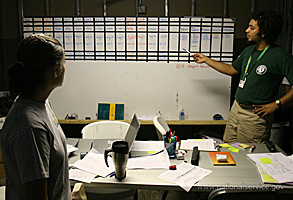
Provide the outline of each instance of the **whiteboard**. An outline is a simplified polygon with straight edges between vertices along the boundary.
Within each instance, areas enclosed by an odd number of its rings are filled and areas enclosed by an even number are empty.
[[[67,61],[65,79],[63,86],[54,90],[49,99],[57,118],[62,119],[68,114],[74,113],[78,114],[79,119],[83,119],[88,116],[96,120],[97,106],[97,102],[110,102],[112,103],[121,102],[125,103],[125,119],[130,119],[135,112],[141,119],[152,120],[154,116],[160,112],[166,119],[179,119],[179,110],[183,107],[185,111],[186,119],[199,120],[212,120],[212,116],[217,113],[222,115],[226,120],[229,112],[230,92],[231,78],[218,72],[203,64],[189,63],[176,63],[144,62],[86,61]]]
[[[193,59],[183,48],[187,49],[192,52],[199,52],[219,61],[231,63],[233,58],[234,26],[233,18],[203,17],[84,17],[24,17],[23,32],[25,37],[33,34],[44,33],[56,37],[64,47],[67,67],[65,81],[63,87],[56,89],[49,98],[58,118],[62,119],[68,114],[77,113],[80,120],[89,117],[96,120],[97,106],[98,102],[105,102],[114,103],[121,102],[125,103],[125,119],[130,119],[135,112],[142,119],[151,119],[160,112],[166,119],[178,119],[181,106],[185,111],[186,119],[201,120],[211,120],[214,114],[221,114],[226,120],[229,110],[231,77],[220,74],[206,65],[199,65],[194,63]]]

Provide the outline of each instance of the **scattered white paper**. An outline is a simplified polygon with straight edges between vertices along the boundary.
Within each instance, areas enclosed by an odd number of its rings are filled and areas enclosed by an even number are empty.
[[[95,174],[83,171],[79,169],[70,169],[69,172],[69,179],[74,180],[75,180],[87,183],[91,183],[96,176]]]
[[[164,141],[134,141],[131,151],[160,151],[164,149],[165,148],[164,145]]]
[[[261,153],[259,154],[247,154],[248,157],[256,163],[264,170],[274,179],[279,183],[284,183],[293,182],[293,160],[281,153]]]
[[[208,139],[212,139],[218,144],[224,144],[224,142],[220,139],[208,136],[204,135],[203,138]]]
[[[274,179],[262,168],[256,163],[256,165],[260,175],[263,182],[264,183],[279,183]]]
[[[144,169],[152,169],[159,168],[168,169],[170,165],[170,161],[169,156],[165,148],[164,151],[155,155],[150,155],[134,158],[130,158],[128,161],[127,165],[127,169],[135,169],[139,168]]]
[[[208,175],[213,171],[205,169],[185,163],[181,163],[181,164],[177,166],[177,170],[169,170],[161,174],[161,175],[158,177],[163,179],[174,183],[177,184],[186,191],[189,192],[192,187],[194,184]]]
[[[73,146],[74,145],[67,144],[67,155],[71,154],[70,153],[78,150],[78,148]]]
[[[72,165],[74,167],[82,170],[88,172],[104,177],[111,173],[115,170],[113,162],[111,157],[108,157],[108,161],[109,167],[107,167],[104,159],[104,155],[99,153],[98,151],[92,148],[85,157],[81,160],[79,160]]]
[[[199,151],[216,151],[218,150],[214,147],[216,146],[215,144],[216,142],[212,139],[191,139],[189,140],[182,140],[180,141],[180,145],[179,149],[186,150],[193,150],[193,147],[197,146]]]

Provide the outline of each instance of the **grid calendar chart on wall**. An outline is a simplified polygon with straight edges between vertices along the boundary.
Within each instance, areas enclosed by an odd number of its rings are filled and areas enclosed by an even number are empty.
[[[233,54],[234,29],[235,24],[232,18],[186,17],[24,17],[23,29],[24,37],[34,34],[43,33],[51,35],[58,39],[65,48],[67,60],[88,60],[111,61],[131,61],[146,62],[150,61],[165,62],[192,62],[192,58],[184,49],[192,52],[200,52],[217,60],[225,62],[232,62]]]

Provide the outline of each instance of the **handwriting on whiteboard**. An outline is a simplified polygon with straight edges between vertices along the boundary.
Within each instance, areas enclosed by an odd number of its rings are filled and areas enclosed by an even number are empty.
[[[183,68],[188,69],[201,69],[210,68],[210,66],[203,64],[185,64],[180,63],[176,64],[176,69],[178,70],[185,69]]]

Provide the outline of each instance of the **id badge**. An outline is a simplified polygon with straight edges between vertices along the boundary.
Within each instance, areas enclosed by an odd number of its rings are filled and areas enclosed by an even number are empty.
[[[244,88],[245,83],[246,81],[246,77],[244,77],[244,78],[240,80],[239,85],[240,88]]]

